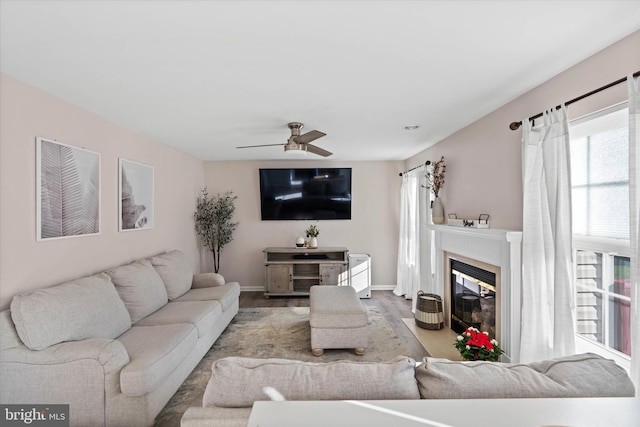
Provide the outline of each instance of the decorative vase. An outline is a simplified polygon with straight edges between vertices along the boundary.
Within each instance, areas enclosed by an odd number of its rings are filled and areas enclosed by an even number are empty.
[[[318,242],[317,237],[311,237],[309,243],[309,248],[313,248],[314,249],[318,247]]]
[[[432,203],[432,222],[435,224],[443,224],[444,222],[444,210],[441,199],[440,198],[436,196]]]

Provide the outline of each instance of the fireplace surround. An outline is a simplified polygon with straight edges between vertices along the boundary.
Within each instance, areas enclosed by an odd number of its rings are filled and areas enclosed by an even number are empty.
[[[452,273],[451,260],[463,263],[495,275],[495,325],[495,336],[504,352],[502,360],[506,362],[519,362],[521,320],[521,248],[522,232],[518,231],[495,229],[475,229],[433,225],[435,248],[435,269],[434,276],[435,284],[442,287],[445,326],[452,329],[452,296],[451,287]]]

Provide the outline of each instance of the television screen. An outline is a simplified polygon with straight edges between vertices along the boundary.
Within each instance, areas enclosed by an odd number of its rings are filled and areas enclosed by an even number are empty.
[[[351,168],[284,168],[282,169],[260,169],[260,180],[261,214],[262,220],[316,220],[339,219],[351,219]]]

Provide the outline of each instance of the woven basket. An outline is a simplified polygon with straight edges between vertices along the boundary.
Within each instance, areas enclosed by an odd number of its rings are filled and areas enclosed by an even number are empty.
[[[442,300],[439,295],[418,291],[415,315],[415,321],[417,326],[425,329],[438,330],[444,327],[444,318],[442,304]]]

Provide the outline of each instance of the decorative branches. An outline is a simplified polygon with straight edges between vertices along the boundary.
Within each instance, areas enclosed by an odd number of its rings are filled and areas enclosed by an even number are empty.
[[[443,186],[445,182],[445,178],[446,166],[444,162],[444,156],[442,156],[440,160],[434,163],[430,161],[427,162],[427,166],[432,165],[430,171],[428,169],[426,176],[428,182],[428,186],[433,192],[435,197],[438,197],[439,191]]]

